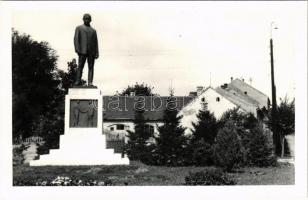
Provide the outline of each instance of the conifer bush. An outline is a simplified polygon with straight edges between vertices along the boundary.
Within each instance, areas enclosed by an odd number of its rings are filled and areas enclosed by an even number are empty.
[[[191,159],[192,159],[191,164],[197,166],[206,166],[213,165],[213,147],[209,143],[205,143],[202,139],[200,142],[194,144],[194,148],[192,150],[192,154],[190,155]]]
[[[135,120],[134,118],[135,131],[128,131],[128,138],[129,138],[128,142],[125,146],[124,148],[130,160],[138,160],[146,163],[150,161],[151,159],[151,152],[152,148],[148,142],[149,138],[153,136],[151,132],[146,128],[146,125],[144,115],[144,110],[139,104],[135,109]]]
[[[214,159],[215,165],[222,167],[224,171],[232,171],[233,168],[239,166],[243,163],[245,159],[244,148],[242,147],[241,140],[237,132],[237,129],[234,124],[232,120],[230,120],[219,130],[216,138],[216,142],[214,146]]]
[[[218,128],[218,124],[213,112],[208,111],[204,106],[203,109],[200,110],[197,115],[197,122],[192,124],[193,127],[189,145],[188,149],[190,154],[186,155],[188,163],[193,165],[200,166],[212,165],[213,163],[213,150],[212,146],[215,140],[217,133]]]
[[[178,110],[174,108],[176,101],[172,93],[167,101],[167,108],[165,109],[163,119],[164,125],[158,127],[159,135],[155,138],[156,144],[155,157],[158,165],[173,166],[182,166],[186,164],[185,154],[187,149],[187,142],[188,142],[187,138],[184,134],[185,128],[180,125],[180,120],[183,116],[178,116]]]
[[[264,167],[276,165],[276,157],[274,153],[274,151],[273,144],[271,143],[269,138],[270,136],[266,134],[261,126],[257,126],[253,129],[247,135],[247,141],[246,148],[247,156],[246,154],[247,160],[247,164],[253,166]]]

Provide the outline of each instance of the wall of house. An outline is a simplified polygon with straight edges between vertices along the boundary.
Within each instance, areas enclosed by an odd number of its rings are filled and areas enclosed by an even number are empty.
[[[127,139],[128,131],[134,131],[134,123],[129,121],[119,121],[115,122],[103,122],[103,126],[104,132],[114,136],[116,138],[122,139],[123,137],[125,138],[125,142],[127,142]],[[154,132],[154,136],[155,134],[157,137],[158,132],[158,128],[156,127],[163,125],[163,123],[159,122],[148,122],[145,124],[147,124],[153,127]],[[123,125],[125,129],[121,130],[119,130],[119,128],[122,129]]]
[[[213,112],[216,118],[219,119],[225,111],[238,107],[218,93],[212,88],[209,88],[206,90],[198,96],[191,102],[184,107],[179,113],[179,115],[182,115],[181,124],[184,127],[186,127],[185,134],[191,134],[192,124],[192,122],[196,123],[197,121],[197,114],[202,107],[202,102],[207,102],[207,109],[211,112]]]

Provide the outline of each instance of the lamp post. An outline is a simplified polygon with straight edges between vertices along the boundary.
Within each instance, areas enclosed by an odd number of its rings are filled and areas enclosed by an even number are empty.
[[[278,155],[280,151],[281,148],[280,137],[279,133],[277,131],[277,111],[276,92],[276,88],[274,76],[274,65],[273,46],[273,42],[272,35],[273,29],[278,29],[275,25],[274,27],[275,23],[273,22],[271,22],[270,27],[270,49],[271,67],[271,79],[272,97],[272,110],[271,114],[272,122],[273,140],[274,145],[275,149],[275,153]]]

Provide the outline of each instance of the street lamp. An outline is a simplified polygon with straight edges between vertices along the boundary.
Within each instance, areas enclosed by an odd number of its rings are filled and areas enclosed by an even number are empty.
[[[275,22],[272,21],[270,25],[270,37],[272,40],[272,35],[273,29],[278,29],[278,27],[277,27]]]

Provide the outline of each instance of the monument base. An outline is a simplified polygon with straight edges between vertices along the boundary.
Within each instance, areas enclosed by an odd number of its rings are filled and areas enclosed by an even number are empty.
[[[114,149],[106,149],[106,140],[105,135],[95,133],[84,132],[80,133],[76,133],[68,135],[60,135],[60,149],[51,149],[49,154],[41,155],[39,160],[34,160],[30,161],[30,166],[60,165],[62,166],[81,165],[129,165],[129,160],[125,155],[123,159],[121,153],[114,153]]]
[[[60,166],[83,165],[129,165],[129,160],[125,155],[123,159],[120,153],[114,153],[114,149],[106,149],[106,137],[103,133],[102,128],[103,118],[102,120],[103,112],[103,106],[102,101],[103,99],[100,91],[95,88],[70,88],[65,100],[65,126],[64,135],[60,135],[60,140],[59,149],[51,149],[49,154],[44,155],[40,155],[39,160],[30,161],[30,166],[37,166],[56,165]],[[86,125],[89,123],[81,123],[83,119],[81,115],[78,117],[79,121],[70,121],[77,119],[72,118],[72,113],[80,108],[72,107],[71,104],[77,100],[84,101],[88,100],[93,101],[97,101],[97,106],[95,106],[96,111],[91,110],[93,116],[94,122],[92,122],[90,127],[79,126],[82,125]],[[85,113],[87,107],[83,107],[79,109]],[[87,116],[86,112],[85,116]]]

